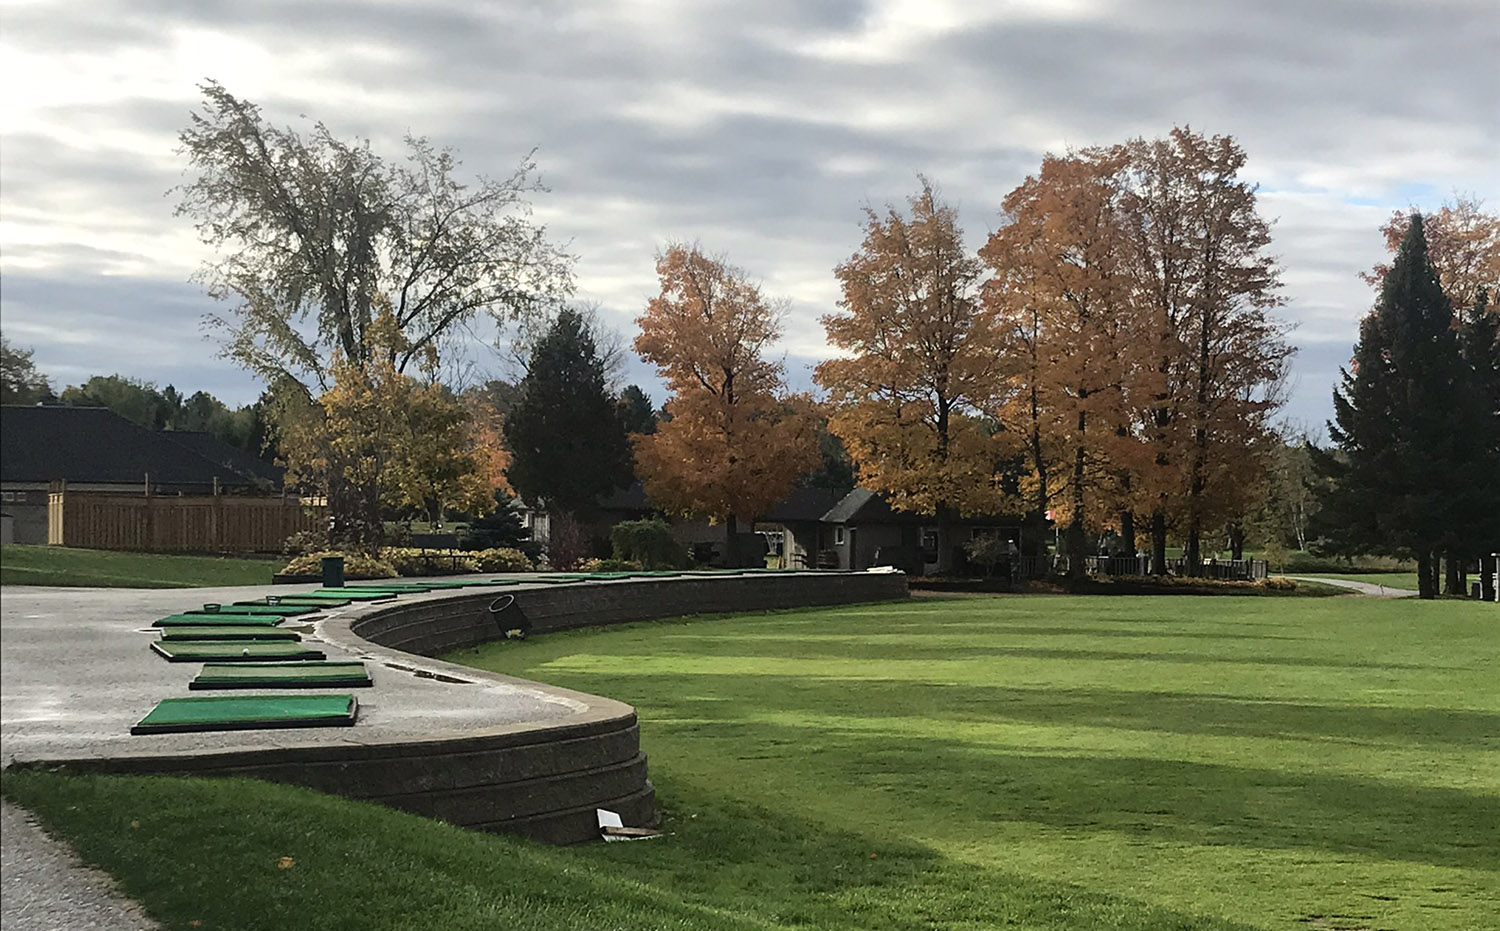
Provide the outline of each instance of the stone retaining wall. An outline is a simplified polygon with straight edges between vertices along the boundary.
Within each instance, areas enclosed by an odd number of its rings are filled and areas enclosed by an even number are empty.
[[[562,630],[698,614],[744,612],[882,601],[908,597],[906,576],[899,574],[859,573],[798,573],[715,577],[690,577],[567,584],[508,591],[461,594],[438,601],[397,603],[356,620],[350,627],[354,634],[372,642],[409,653],[434,656],[498,639],[503,628],[518,624],[519,616],[527,619],[532,635]],[[510,601],[509,605],[493,616],[489,607]]]

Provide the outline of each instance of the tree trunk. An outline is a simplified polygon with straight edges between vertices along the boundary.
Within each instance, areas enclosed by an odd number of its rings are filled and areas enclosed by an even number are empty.
[[[1457,557],[1451,549],[1445,553],[1444,561],[1445,565],[1445,577],[1444,594],[1452,596],[1460,596],[1464,595],[1461,569],[1463,561],[1461,557]]]
[[[737,528],[737,519],[735,514],[731,513],[726,516],[725,523],[726,534],[725,563],[725,568],[740,568],[739,544]],[[854,554],[851,551],[851,567]]]
[[[1167,530],[1164,512],[1159,508],[1153,512],[1151,520],[1152,568],[1153,575],[1166,576],[1166,548]]]
[[[949,575],[953,573],[952,531],[954,520],[953,512],[946,502],[940,502],[936,509],[936,514],[938,546],[938,558],[936,571],[938,575]]]
[[[1122,544],[1127,551],[1127,554],[1133,557],[1137,551],[1136,530],[1133,512],[1126,510],[1120,513],[1120,533]]]
[[[1188,575],[1196,577],[1201,575],[1201,532],[1195,520],[1190,524],[1184,550],[1184,556],[1187,566]]]
[[[1494,580],[1494,574],[1500,562],[1492,553],[1481,557],[1480,566],[1481,599],[1487,602],[1492,602],[1496,600],[1496,590]]]
[[[1436,597],[1431,551],[1424,547],[1419,550],[1417,559],[1418,567],[1419,599],[1431,599]]]
[[[1244,527],[1236,521],[1228,526],[1228,534],[1232,559],[1237,561],[1243,559],[1245,536]]]
[[[1067,533],[1069,564],[1068,577],[1070,590],[1081,590],[1085,575],[1084,493],[1083,488],[1086,460],[1086,451],[1080,444],[1075,450],[1071,488],[1071,499],[1073,514]],[[1080,435],[1085,428],[1085,414],[1079,413]]]

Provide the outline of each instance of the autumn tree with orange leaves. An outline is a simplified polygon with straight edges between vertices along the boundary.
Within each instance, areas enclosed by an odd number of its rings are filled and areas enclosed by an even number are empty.
[[[1067,528],[1070,577],[1076,582],[1083,580],[1087,525],[1100,526],[1119,497],[1122,477],[1131,474],[1131,455],[1138,447],[1129,428],[1128,397],[1145,368],[1118,214],[1123,149],[1090,149],[1064,157],[1048,156],[1037,175],[1027,178],[1004,202],[1007,222],[991,236],[980,254],[995,272],[985,290],[986,304],[1007,326],[1025,357],[1019,388],[1001,413],[1008,427],[1027,438],[1032,513],[1052,505]]]
[[[672,394],[656,433],[634,436],[637,468],[650,499],[666,512],[723,522],[726,526],[729,562],[738,564],[737,525],[741,518],[752,520],[784,497],[800,476],[817,467],[819,460],[810,400],[787,395],[782,366],[765,356],[780,333],[778,312],[743,271],[694,247],[675,243],[659,256],[657,266],[661,290],[636,321],[641,330],[633,346],[644,359],[656,365]]]
[[[1135,506],[1150,514],[1154,565],[1163,571],[1167,523],[1176,523],[1184,539],[1184,555],[1193,574],[1198,573],[1204,535],[1241,516],[1250,505],[1252,491],[1276,443],[1270,420],[1282,402],[1280,391],[1293,349],[1285,340],[1288,327],[1271,313],[1281,304],[1279,269],[1269,253],[1270,226],[1257,210],[1256,186],[1238,177],[1247,157],[1231,136],[1204,136],[1182,126],[1163,139],[1128,142],[1121,209],[1145,341],[1154,353],[1152,379],[1137,382],[1148,387],[1132,399],[1136,428],[1151,453],[1147,468],[1138,471]]]
[[[1500,215],[1484,212],[1482,200],[1469,196],[1457,196],[1434,212],[1424,215],[1423,222],[1428,248],[1428,257],[1455,312],[1460,314],[1474,307],[1482,291],[1487,292],[1489,313],[1500,312],[1500,301],[1495,300],[1500,293]],[[1393,256],[1399,249],[1411,222],[1412,212],[1399,209],[1380,230]],[[1391,265],[1382,262],[1362,277],[1378,290]]]
[[[861,249],[834,270],[843,289],[842,312],[822,318],[829,343],[847,355],[819,364],[814,379],[828,390],[834,410],[828,425],[856,464],[860,485],[883,494],[894,509],[935,515],[938,531],[938,572],[951,571],[953,559],[952,523],[959,514],[995,513],[1007,503],[996,469],[1006,452],[986,418],[1007,376],[1001,327],[976,298],[982,267],[964,248],[955,210],[939,202],[931,184],[922,178],[922,190],[908,200],[909,215],[891,206],[883,216],[868,209]]]

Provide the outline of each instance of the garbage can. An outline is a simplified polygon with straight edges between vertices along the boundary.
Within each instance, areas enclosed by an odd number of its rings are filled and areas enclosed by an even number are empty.
[[[325,588],[341,588],[345,586],[344,559],[341,555],[340,556],[323,557],[321,561],[322,583]]]

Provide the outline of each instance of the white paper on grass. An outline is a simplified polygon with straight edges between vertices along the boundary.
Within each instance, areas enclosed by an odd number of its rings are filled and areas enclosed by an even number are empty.
[[[612,811],[597,808],[596,813],[599,828],[602,829],[610,827],[623,827],[623,823],[620,815]]]

